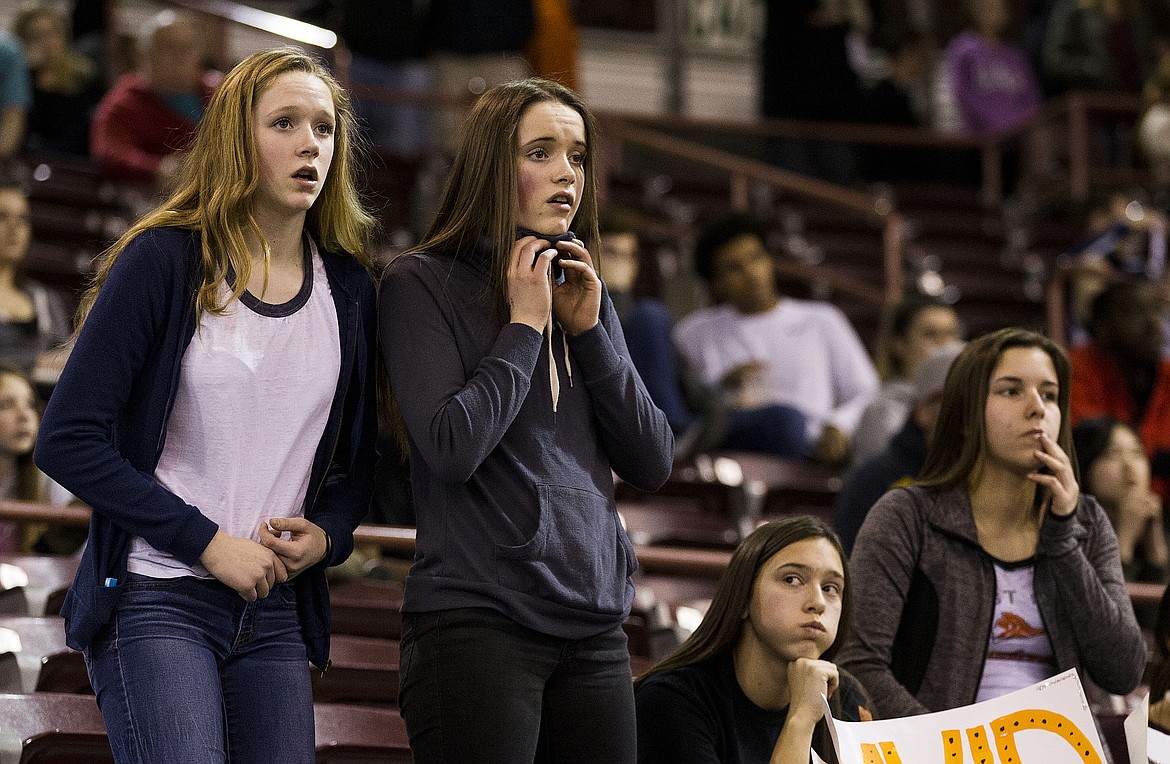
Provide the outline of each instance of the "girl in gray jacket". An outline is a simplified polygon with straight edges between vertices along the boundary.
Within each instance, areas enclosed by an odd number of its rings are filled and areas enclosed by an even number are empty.
[[[1097,501],[1080,494],[1068,422],[1069,364],[1063,351],[1046,337],[1019,329],[1004,329],[972,341],[954,362],[944,387],[941,414],[918,484],[890,491],[874,506],[861,529],[852,557],[859,619],[839,661],[868,689],[881,716],[887,718],[949,709],[1002,695],[1075,667],[1083,681],[1113,693],[1126,694],[1140,683],[1147,653],[1124,583],[1116,536]]]

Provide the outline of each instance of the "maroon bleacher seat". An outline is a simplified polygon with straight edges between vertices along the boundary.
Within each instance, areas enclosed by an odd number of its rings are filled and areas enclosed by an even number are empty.
[[[7,564],[23,570],[29,580],[27,586],[0,592],[0,613],[37,616],[58,613],[66,591],[71,584],[76,573],[79,561],[78,556],[38,555],[0,555],[0,564]]]
[[[71,650],[65,643],[64,620],[58,616],[0,616],[0,628],[12,631],[20,638],[21,650],[16,655],[21,675],[20,691],[28,692],[39,690],[78,693],[91,693],[81,655]],[[44,686],[39,685],[48,664],[48,684]]]
[[[397,705],[399,678],[399,642],[394,640],[336,634],[331,638],[330,657],[331,665],[326,672],[313,671],[313,699],[319,703],[346,703],[391,706]]]
[[[387,639],[399,639],[401,635],[401,624],[402,584],[361,579],[339,583],[332,586],[330,592],[332,633]]]
[[[315,704],[316,764],[367,764],[374,761],[395,764],[405,764],[412,761],[405,724],[397,710],[340,704]]]
[[[94,698],[89,696],[52,693],[0,694],[0,725],[6,734],[0,736],[0,746],[15,745],[20,749],[0,754],[0,759],[9,760],[8,755],[19,756],[20,764],[111,764],[113,760],[107,739],[103,721]]]

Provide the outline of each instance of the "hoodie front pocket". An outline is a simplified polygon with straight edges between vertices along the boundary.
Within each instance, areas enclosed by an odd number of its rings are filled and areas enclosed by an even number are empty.
[[[624,612],[627,599],[628,578],[636,567],[633,551],[618,522],[616,513],[607,498],[593,491],[556,485],[537,485],[541,515],[538,528],[527,542],[518,546],[497,546],[496,554],[499,583],[503,587],[579,609],[616,614]]]

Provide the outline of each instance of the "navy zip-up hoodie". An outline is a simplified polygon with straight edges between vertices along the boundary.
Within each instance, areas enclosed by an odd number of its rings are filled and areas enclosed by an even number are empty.
[[[674,437],[663,413],[654,404],[633,367],[610,296],[603,292],[598,326],[572,338],[555,328],[551,342],[560,385],[559,400],[554,412],[549,371],[549,341],[527,325],[500,323],[488,275],[488,253],[482,249],[456,259],[413,253],[392,261],[382,281],[379,316],[382,350],[410,438],[412,486],[418,528],[415,559],[405,585],[403,612],[421,612],[462,607],[491,607],[530,629],[571,640],[593,636],[624,621],[634,597],[631,576],[637,565],[632,546],[617,518],[612,472],[643,490],[655,490],[670,476]]]
[[[200,235],[187,229],[161,228],[142,232],[120,254],[91,311],[45,411],[34,455],[38,467],[94,509],[87,546],[63,607],[68,645],[83,650],[111,617],[127,574],[127,556],[133,535],[189,564],[196,562],[219,527],[197,509],[157,484],[153,475],[164,444],[182,358],[196,328],[195,294],[202,280]],[[299,617],[310,660],[319,667],[327,667],[329,630],[328,592],[323,569],[346,559],[353,548],[352,532],[365,515],[372,497],[376,431],[375,381],[376,301],[373,279],[356,260],[320,250],[335,303],[341,338],[341,370],[329,418],[312,467],[304,515],[327,532],[333,541],[330,559],[296,577]]]

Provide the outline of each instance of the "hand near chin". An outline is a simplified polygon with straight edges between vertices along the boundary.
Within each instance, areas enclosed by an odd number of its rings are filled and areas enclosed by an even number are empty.
[[[1079,486],[1069,457],[1058,444],[1046,434],[1042,434],[1038,437],[1035,455],[1042,468],[1027,475],[1029,479],[1049,489],[1049,496],[1046,507],[1057,517],[1065,517],[1071,515],[1076,509],[1079,498]]]
[[[595,271],[589,252],[581,242],[557,242],[557,249],[563,254],[559,262],[566,279],[554,287],[552,295],[552,309],[557,320],[568,335],[578,335],[593,328],[598,322],[602,288],[601,282]]]
[[[799,717],[807,723],[814,724],[823,717],[823,705],[820,696],[831,697],[838,687],[839,677],[837,668],[832,662],[810,658],[798,658],[787,665],[787,674],[790,697],[789,719]]]

